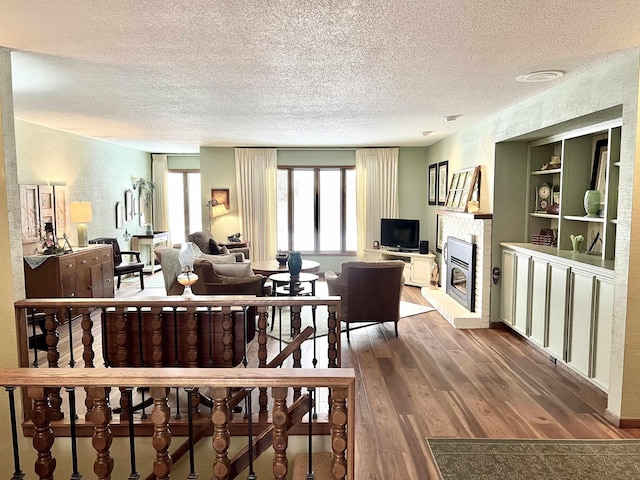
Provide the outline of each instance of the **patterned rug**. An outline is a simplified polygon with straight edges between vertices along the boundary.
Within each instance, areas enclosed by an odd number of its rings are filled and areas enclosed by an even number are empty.
[[[640,440],[519,440],[426,438],[428,445],[443,480],[550,480],[554,479],[573,480],[596,480],[603,479],[629,480],[640,478]]]
[[[287,342],[291,342],[290,329],[290,320],[289,309],[284,307],[280,313],[277,308],[273,319],[270,313],[269,324],[273,323],[273,330],[268,331],[268,335],[279,340],[281,330],[282,332],[282,341]],[[403,318],[428,312],[435,310],[435,308],[416,304],[409,302],[401,301],[400,308],[400,318]],[[323,306],[319,306],[316,311],[317,337],[326,336],[328,332],[327,319],[328,314],[327,308]],[[313,326],[311,311],[311,307],[303,307],[301,313],[302,321],[301,332],[307,326]],[[350,325],[350,330],[355,330],[373,325],[378,322],[370,323],[358,323]],[[388,326],[393,329],[393,323],[388,321]],[[346,331],[345,324],[342,324],[342,330]]]

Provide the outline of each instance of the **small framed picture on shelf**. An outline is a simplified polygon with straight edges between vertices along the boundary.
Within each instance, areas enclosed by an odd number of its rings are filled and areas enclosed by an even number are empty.
[[[428,205],[437,205],[437,164],[433,164],[428,167]]]

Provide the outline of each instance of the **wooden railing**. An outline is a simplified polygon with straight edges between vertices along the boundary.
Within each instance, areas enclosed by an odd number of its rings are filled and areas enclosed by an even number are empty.
[[[151,436],[156,453],[152,474],[146,479],[167,478],[173,461],[192,453],[194,445],[205,436],[213,436],[213,479],[234,478],[270,446],[274,446],[273,478],[284,479],[288,468],[286,447],[288,435],[331,435],[333,478],[353,478],[353,411],[353,371],[340,369],[340,301],[338,297],[309,297],[197,296],[193,297],[147,297],[127,299],[32,299],[15,302],[20,370],[5,370],[3,380],[12,400],[15,387],[27,387],[22,396],[22,425],[24,434],[32,437],[37,454],[36,471],[45,479],[55,468],[50,445],[54,437],[69,436],[73,446],[81,436],[91,437],[96,451],[95,471],[102,478],[108,478],[112,464],[109,446],[115,436],[128,436],[132,446],[136,436]],[[278,348],[267,342],[268,325],[283,307],[288,307],[293,339]],[[227,452],[231,435],[249,436],[249,442],[232,460]],[[326,323],[328,334],[317,342],[327,346],[316,350],[315,323]],[[171,435],[188,436],[188,441],[169,452]],[[313,328],[301,329],[303,307],[307,315],[313,311]],[[84,394],[84,410],[76,408],[76,388]],[[244,416],[232,415],[233,408],[244,408]],[[310,340],[313,336],[313,361],[309,363]],[[316,309],[322,305],[326,313],[316,319]],[[36,323],[44,328],[38,341]],[[77,478],[75,449],[73,478]],[[139,478],[134,473],[133,460],[130,478]],[[186,396],[186,415],[181,403]],[[33,337],[30,351],[28,337]]]
[[[227,368],[240,364],[262,368],[281,366],[290,354],[289,367],[302,368],[301,347],[304,340],[314,334],[313,330],[301,331],[301,311],[304,306],[314,310],[319,306],[326,306],[327,316],[316,320],[327,324],[326,350],[319,349],[319,366],[340,367],[340,331],[339,327],[340,301],[338,297],[309,297],[197,296],[192,297],[147,297],[124,300],[108,299],[30,299],[15,302],[19,346],[19,366],[26,367],[33,365],[52,368],[69,367],[99,368],[104,366],[119,367],[200,367]],[[282,350],[270,356],[267,346],[267,331],[271,311],[289,306],[294,340]],[[35,327],[27,321],[36,319],[44,325],[44,342],[46,346],[46,360],[38,361],[37,350],[28,350],[28,339]],[[59,389],[49,392],[53,420],[63,420],[62,397]],[[133,408],[131,395],[121,389],[119,414],[122,419],[128,419],[129,409]],[[259,413],[266,412],[268,401],[266,390],[261,388],[259,398]],[[258,349],[252,357],[246,349],[247,339],[253,337],[254,329]],[[30,419],[31,402],[24,398],[24,419]],[[92,430],[83,429],[83,423],[79,422],[78,435],[90,435]],[[197,412],[199,396],[194,392],[194,413]],[[113,428],[116,433],[126,435],[126,429]],[[85,401],[88,412],[91,407],[91,400],[88,396]],[[98,319],[100,324],[99,330],[93,325]],[[296,397],[300,397],[300,389],[295,390]],[[95,342],[96,335],[100,336],[100,342]],[[314,337],[314,366],[316,366]],[[61,332],[65,342],[61,346]]]
[[[265,439],[269,439],[273,450],[273,479],[285,479],[289,471],[287,453],[287,427],[293,422],[292,405],[287,404],[292,390],[313,387],[330,389],[331,475],[333,479],[354,479],[355,411],[355,375],[353,369],[262,369],[258,368],[232,369],[171,368],[83,369],[67,368],[51,369],[18,368],[0,370],[1,383],[12,395],[14,387],[25,387],[27,399],[33,406],[30,415],[34,425],[33,448],[38,452],[34,470],[39,479],[53,479],[57,463],[53,453],[55,438],[51,425],[51,406],[48,398],[51,391],[62,386],[71,391],[80,388],[86,390],[92,407],[88,416],[93,428],[92,444],[95,451],[93,467],[97,479],[107,479],[119,472],[115,478],[123,478],[130,459],[135,459],[135,448],[133,442],[127,456],[127,448],[112,449],[112,412],[109,406],[108,389],[115,387],[148,387],[153,403],[151,415],[153,434],[149,440],[156,454],[147,467],[153,471],[148,478],[167,479],[171,476],[173,462],[169,450],[172,438],[171,407],[168,398],[169,388],[211,388],[213,404],[210,420],[212,432],[211,448],[208,452],[212,466],[207,478],[218,480],[233,478],[248,466],[240,454],[233,459],[229,453],[232,391],[259,388],[271,389],[273,400],[270,435],[257,434],[255,439],[250,435],[246,449],[257,456],[264,448]],[[134,461],[128,478],[140,478]],[[73,479],[82,476],[74,462]],[[199,478],[192,465],[188,478]],[[16,471],[13,478],[22,478],[23,472]],[[312,419],[311,410],[307,409],[306,419]],[[193,443],[189,442],[189,453],[193,455]],[[72,437],[72,451],[75,451],[75,437]],[[253,416],[249,414],[249,426]]]

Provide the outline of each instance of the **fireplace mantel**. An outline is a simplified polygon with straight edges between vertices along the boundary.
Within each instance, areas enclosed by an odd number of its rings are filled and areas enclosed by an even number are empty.
[[[445,209],[437,209],[436,212],[438,215],[445,216],[450,216],[454,217],[465,218],[473,220],[478,219],[483,220],[492,219],[492,213],[482,212],[463,212],[453,211]]]

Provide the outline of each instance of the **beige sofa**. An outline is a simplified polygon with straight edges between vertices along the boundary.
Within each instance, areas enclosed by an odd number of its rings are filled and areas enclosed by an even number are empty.
[[[187,240],[194,243],[205,254],[216,254],[243,253],[245,261],[250,259],[250,250],[248,247],[242,248],[233,248],[231,252],[225,247],[219,245],[213,238],[209,231],[200,231],[192,233],[187,236]]]
[[[253,273],[249,262],[243,261],[237,262],[238,256],[234,254],[222,255],[208,255],[198,251],[194,266],[194,271],[199,279],[192,287],[193,293],[203,295],[255,295],[260,296],[264,295],[263,287],[266,277]],[[155,248],[155,253],[161,264],[165,283],[165,287],[168,295],[181,295],[185,288],[177,282],[177,277],[181,272],[181,266],[178,258],[179,250],[171,247]]]

